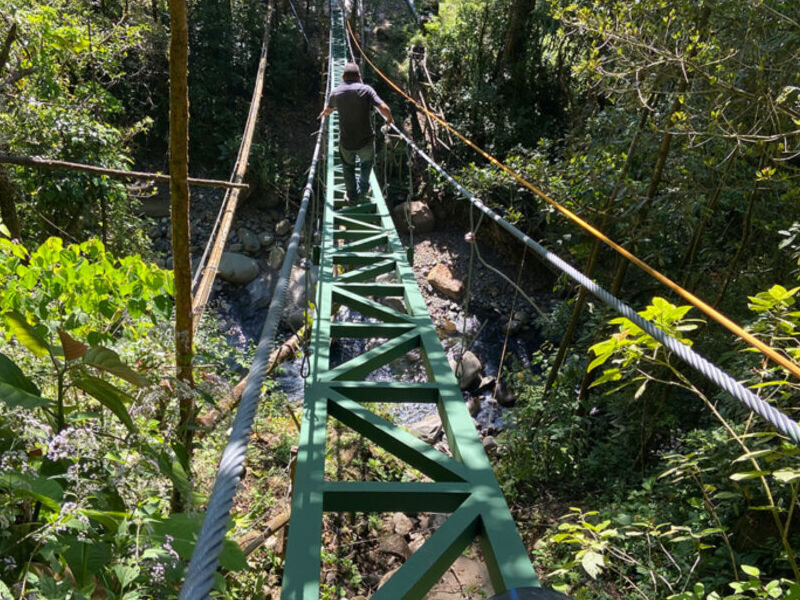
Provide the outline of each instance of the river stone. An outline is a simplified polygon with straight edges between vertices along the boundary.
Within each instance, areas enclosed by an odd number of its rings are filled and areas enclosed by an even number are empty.
[[[231,253],[241,253],[244,248],[243,249],[243,244],[237,242],[235,243],[230,244],[229,249]]]
[[[407,542],[403,536],[395,533],[381,540],[379,544],[379,550],[384,553],[395,555],[405,560],[409,558],[412,553]]]
[[[277,236],[285,236],[290,232],[292,227],[290,222],[288,219],[284,219],[276,224],[275,228],[275,232]]]
[[[286,253],[284,249],[280,246],[276,246],[270,251],[268,259],[268,264],[270,269],[277,270],[281,269]]]
[[[481,402],[479,398],[471,396],[466,403],[470,416],[474,417],[478,414],[480,410]]]
[[[447,265],[440,263],[433,267],[427,276],[427,280],[432,286],[436,290],[450,298],[457,300],[462,297],[464,290],[464,284],[459,279],[455,278]]]
[[[515,394],[505,385],[501,381],[497,387],[496,399],[499,404],[504,407],[508,407],[513,406],[516,400]]]
[[[410,203],[411,219],[415,233],[429,233],[435,229],[435,219],[433,213],[427,205],[419,201],[413,201]],[[408,231],[407,202],[403,202],[395,207],[392,212],[393,217],[399,231],[404,233]]]
[[[275,236],[270,232],[264,231],[259,237],[260,245],[264,248],[269,248],[273,244],[275,240]]]
[[[432,414],[412,425],[411,424],[410,431],[428,444],[433,444],[442,436],[442,425],[441,420],[438,414]]]
[[[304,315],[308,302],[306,295],[306,271],[299,267],[294,266],[291,271],[289,283],[287,288],[283,316],[292,329],[299,329],[304,323]],[[318,276],[318,267],[313,265],[309,271],[310,275],[309,290],[312,300],[314,296],[314,292]]]
[[[248,284],[246,290],[250,300],[250,310],[260,310],[268,307],[271,301],[273,287],[275,279],[271,271],[261,275]]]
[[[251,253],[258,251],[260,249],[261,245],[260,241],[257,235],[247,228],[242,227],[238,231],[238,237],[242,244],[245,251]]]
[[[248,283],[255,279],[259,272],[258,263],[250,257],[232,252],[223,252],[218,269],[218,274],[220,278],[231,283],[242,284]]]
[[[392,520],[395,533],[404,536],[410,533],[413,528],[413,522],[406,514],[397,512],[392,515]]]
[[[497,442],[493,436],[489,435],[484,437],[482,443],[484,448],[487,453],[495,450],[498,446]]]
[[[459,380],[459,384],[462,390],[469,388],[480,376],[482,366],[480,361],[471,351],[467,351],[463,356],[460,366],[456,359],[450,358],[450,362],[451,368]]]

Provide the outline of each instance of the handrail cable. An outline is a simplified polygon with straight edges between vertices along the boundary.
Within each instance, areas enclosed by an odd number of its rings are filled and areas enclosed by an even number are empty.
[[[286,293],[302,230],[310,202],[325,128],[321,126],[318,132],[314,151],[298,214],[279,276],[275,291],[261,334],[256,352],[233,424],[230,435],[219,464],[217,476],[179,598],[183,600],[203,600],[207,598],[212,587],[220,553],[222,549],[234,496],[243,471],[243,463],[261,393],[261,389],[278,326],[281,320]],[[329,59],[326,101],[329,93],[332,63]]]
[[[462,134],[442,118],[427,109],[411,97],[379,69],[366,54],[353,33],[348,22],[346,23],[351,36],[363,58],[383,80],[420,110],[434,119],[494,165],[559,211],[565,216],[620,254],[689,302],[708,316],[742,339],[800,379],[800,365],[789,359],[745,330],[729,318],[651,266],[611,239],[589,223],[534,186],[515,171],[481,148],[474,142]]]
[[[390,126],[402,137],[411,148],[476,207],[516,238],[524,243],[546,262],[554,266],[599,299],[622,315],[662,344],[690,366],[719,387],[726,391],[752,411],[764,418],[778,430],[793,440],[796,444],[800,444],[800,427],[797,422],[755,394],[718,367],[686,345],[641,316],[631,307],[605,290],[591,279],[555,254],[546,249],[484,204],[481,199],[465,188],[422,150],[394,124]]]
[[[235,214],[239,197],[239,189],[232,189],[227,192],[224,199],[196,273],[195,280],[202,270],[203,274],[194,295],[192,308],[194,329],[197,329],[210,295]],[[241,183],[247,170],[249,156],[259,111],[266,69],[271,25],[274,8],[271,2],[267,6],[264,34],[257,74],[245,127],[231,179],[232,182]],[[208,256],[208,264],[202,265]]]

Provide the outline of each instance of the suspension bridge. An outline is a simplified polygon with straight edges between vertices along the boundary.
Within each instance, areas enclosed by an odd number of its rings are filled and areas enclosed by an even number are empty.
[[[479,540],[497,600],[549,600],[565,596],[542,589],[488,460],[417,284],[408,252],[400,240],[375,173],[371,174],[370,196],[360,204],[346,202],[342,168],[336,148],[339,124],[336,112],[320,127],[300,208],[273,299],[219,471],[180,597],[184,599],[208,599],[213,583],[270,354],[283,309],[283,301],[304,226],[308,227],[307,241],[320,240],[314,253],[319,271],[312,314],[313,328],[307,353],[308,368],[281,596],[282,600],[312,600],[320,597],[323,513],[380,512],[444,512],[450,516],[371,597],[377,600],[422,599],[472,541]],[[688,365],[755,412],[796,443],[800,442],[799,425],[697,353],[665,332],[494,212],[414,143],[399,127],[392,126],[393,133],[484,216],[496,222],[520,243],[670,349]],[[335,420],[421,473],[421,481],[336,481],[325,477],[328,425]],[[798,377],[800,368],[573,214],[452,128],[442,117],[428,111],[428,116],[576,223]],[[437,450],[368,408],[375,401],[393,404],[411,402],[435,405],[441,419],[451,454]],[[201,314],[235,210],[236,188],[231,189],[220,211],[217,240],[210,242],[195,279],[201,292],[196,294],[195,311]],[[342,8],[331,2],[327,94],[335,86],[353,52]],[[417,352],[425,366],[426,381],[366,381],[368,375],[410,352]],[[337,360],[331,351],[334,340],[366,340],[370,349],[353,358]],[[268,38],[265,34],[264,48],[246,132],[257,115]],[[240,184],[249,151],[246,133],[232,181]],[[325,192],[322,207],[313,193],[315,179],[322,166]],[[359,46],[360,53],[390,85],[420,110],[427,111],[378,70]],[[310,270],[310,261],[304,258],[300,266]]]

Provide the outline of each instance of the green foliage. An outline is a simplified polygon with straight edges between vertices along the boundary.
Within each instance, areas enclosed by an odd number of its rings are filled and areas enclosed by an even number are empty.
[[[98,14],[91,7],[66,0],[31,3],[14,0],[2,0],[0,12],[8,16],[0,30],[0,36],[6,37],[13,23],[18,34],[11,45],[7,68],[14,84],[8,85],[0,105],[0,128],[3,151],[10,154],[34,155],[125,169],[131,164],[129,143],[132,137],[149,126],[150,120],[145,118],[136,123],[124,122],[122,102],[110,92],[125,74],[123,63],[127,52],[141,43],[147,26],[136,19],[113,21],[112,15]],[[101,235],[118,251],[142,247],[143,239],[134,219],[135,202],[129,197],[123,184],[108,178],[80,173],[36,171],[18,167],[11,173],[20,191],[19,206],[25,238],[41,241],[43,233],[66,234],[78,239],[84,233]]]
[[[169,318],[172,308],[172,273],[142,261],[137,255],[116,259],[107,253],[102,243],[96,240],[65,246],[60,238],[50,238],[32,252],[8,240],[0,238],[0,277],[6,282],[0,293],[0,312],[16,311],[27,321],[36,323],[35,332],[44,338],[55,338],[59,330],[66,331],[95,345],[109,341],[121,335],[134,339],[143,336],[155,323]],[[43,345],[37,352],[41,356],[48,352]],[[0,334],[9,335],[0,323]]]
[[[175,487],[190,498],[193,490],[184,449],[174,443],[178,408],[168,406],[172,388],[182,384],[163,376],[171,344],[163,337],[171,312],[172,275],[133,256],[118,260],[95,240],[65,247],[59,238],[51,238],[33,252],[0,238],[0,273],[7,284],[0,292],[0,331],[5,339],[0,359],[0,559],[3,578],[16,593],[24,583],[28,591],[49,598],[87,597],[102,590],[111,598],[171,597],[181,580],[201,522],[198,515],[167,514],[170,488]],[[226,541],[224,567],[234,571],[247,567],[238,545]],[[205,499],[194,493],[196,504]],[[135,367],[124,356],[134,358]]]

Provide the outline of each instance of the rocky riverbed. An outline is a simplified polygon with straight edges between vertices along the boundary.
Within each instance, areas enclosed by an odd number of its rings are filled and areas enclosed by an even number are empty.
[[[537,310],[503,278],[474,257],[469,285],[470,244],[461,230],[442,228],[423,202],[413,202],[414,212],[425,221],[414,236],[414,271],[423,296],[454,369],[458,368],[465,399],[481,433],[490,437],[503,427],[503,411],[515,401],[513,395],[501,385],[496,386],[497,373],[505,345],[504,370],[511,365],[530,366],[530,353],[541,343],[537,331]],[[212,308],[217,314],[221,332],[228,336],[232,344],[256,342],[260,334],[293,226],[294,207],[279,199],[259,200],[248,198],[241,202],[214,287]],[[198,263],[217,216],[224,190],[197,189],[192,192],[192,250],[194,265]],[[169,206],[167,197],[162,193],[145,202],[144,211],[150,218],[150,231],[160,264],[171,268]],[[302,325],[302,313],[306,302],[304,273],[295,267],[289,289],[281,336],[286,337]],[[435,426],[436,418],[428,404],[400,408],[396,416],[405,425]],[[293,401],[301,402],[303,390],[299,361],[285,366],[280,377],[281,385]],[[476,242],[483,260],[503,272],[510,280],[516,280],[518,265],[505,264],[479,235]],[[420,366],[410,357],[377,374],[375,378],[420,377]],[[340,353],[355,354],[364,350],[353,345],[336,349]],[[404,210],[395,210],[400,230],[406,230]],[[532,282],[524,276],[525,293],[536,297]],[[407,232],[400,235],[405,245],[412,243]],[[306,245],[303,239],[300,255],[305,255]]]

